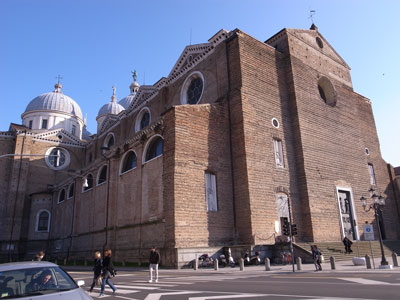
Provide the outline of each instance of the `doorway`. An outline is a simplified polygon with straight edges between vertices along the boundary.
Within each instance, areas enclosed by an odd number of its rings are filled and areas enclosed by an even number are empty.
[[[356,223],[354,217],[353,207],[352,202],[351,195],[350,191],[343,190],[339,189],[338,192],[338,198],[341,221],[342,232],[343,238],[346,237],[352,240],[357,240],[356,227]]]

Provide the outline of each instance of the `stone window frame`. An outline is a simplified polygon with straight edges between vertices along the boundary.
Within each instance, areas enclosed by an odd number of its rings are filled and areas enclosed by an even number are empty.
[[[372,185],[376,185],[376,175],[373,164],[372,163],[368,163],[368,171],[370,179],[370,184]]]
[[[369,156],[370,155],[370,151],[369,148],[365,147],[365,150],[364,148],[365,155]]]
[[[143,165],[158,158],[163,156],[164,150],[164,138],[159,134],[155,134],[148,140],[144,148],[144,150],[142,156],[142,163]],[[148,160],[146,160],[148,149],[149,151],[150,144],[151,146],[153,142],[154,144],[154,140],[160,138],[163,142],[163,146],[162,153],[159,155],[152,158]]]
[[[37,212],[36,217],[35,232],[39,232],[41,233],[45,232],[49,232],[50,230],[51,214],[49,210],[45,209],[42,209]],[[40,215],[42,212],[46,212],[48,214],[47,229],[45,230],[39,230],[39,225]]]
[[[87,174],[84,178],[86,181],[87,179],[88,187],[84,187],[84,184],[82,184],[82,193],[84,193],[93,189],[94,187],[94,181],[93,183],[94,179],[93,176],[90,172],[89,174]],[[89,175],[91,178],[91,187],[90,184]]]
[[[274,128],[278,129],[280,127],[280,123],[278,119],[274,117],[271,119],[271,123]],[[277,123],[277,125],[274,124],[274,121],[278,122]]]
[[[146,127],[150,125],[151,123],[151,113],[149,108],[147,107],[143,107],[139,112],[136,118],[135,125],[135,132],[138,132],[142,130],[144,128],[141,128],[141,122],[143,117],[146,112],[149,114],[149,123]]]
[[[207,212],[217,212],[219,211],[218,198],[218,191],[217,178],[216,173],[213,172],[209,170],[204,171],[204,176],[205,184],[204,182],[205,192],[205,199]],[[210,202],[210,195],[214,197],[212,199]]]
[[[60,190],[58,194],[57,200],[57,204],[59,204],[63,202],[67,199],[67,196],[65,188],[64,188]],[[62,200],[60,200],[61,196],[64,191],[64,196]]]
[[[283,142],[281,138],[277,137],[273,137],[273,143],[274,159],[276,168],[279,168],[284,169],[285,167],[285,161],[283,146]],[[279,158],[279,162],[278,160]]]
[[[76,134],[76,126],[77,125],[73,124],[72,123],[71,134],[75,136]]]
[[[108,166],[109,165],[106,164],[102,165],[99,169],[97,173],[96,180],[96,186],[98,186],[102,185],[106,183],[108,179]],[[104,180],[105,181],[100,182],[100,178],[101,174],[102,173],[105,168],[106,175],[104,176],[106,176]]]
[[[33,120],[29,120],[28,123],[28,128],[31,129],[32,129],[33,125]]]
[[[48,129],[48,119],[42,119],[41,122],[41,128],[39,129]]]
[[[70,199],[74,197],[75,191],[75,184],[74,182],[72,183],[68,186],[67,199]],[[71,194],[71,189],[72,191],[72,196],[70,196]]]
[[[187,100],[187,91],[193,79],[197,78],[201,78],[203,85],[201,94],[197,103],[190,105],[195,105],[200,103],[204,94],[204,90],[205,88],[206,82],[202,73],[198,71],[195,71],[188,75],[183,84],[181,90],[180,100],[182,105],[189,104]]]
[[[58,147],[52,147],[48,148],[45,154],[45,161],[48,167],[54,170],[60,170],[64,169],[69,166],[70,162],[70,156],[69,151],[64,148],[60,147],[56,146]],[[49,160],[49,156],[54,149],[60,149],[61,153],[62,151],[65,157],[65,161],[63,165],[56,167],[54,165],[53,166]]]
[[[138,158],[137,154],[135,150],[132,149],[128,151],[122,156],[121,162],[120,160],[120,165],[119,172],[120,176],[121,176],[131,171],[136,169],[138,164]],[[129,153],[133,153],[135,155],[136,159],[136,166],[133,167],[127,170],[123,171],[123,167],[125,163],[126,158]]]

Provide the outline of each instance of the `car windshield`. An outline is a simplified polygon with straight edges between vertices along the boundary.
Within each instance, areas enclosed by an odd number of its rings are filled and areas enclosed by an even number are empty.
[[[64,272],[60,267],[41,267],[39,268],[34,268],[14,270],[0,272],[0,299],[8,299],[32,296],[41,295],[79,288],[69,275]]]

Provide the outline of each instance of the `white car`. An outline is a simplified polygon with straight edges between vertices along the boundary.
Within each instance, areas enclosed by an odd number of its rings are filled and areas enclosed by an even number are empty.
[[[84,285],[84,281],[80,280],[76,283],[68,274],[57,265],[49,262],[16,262],[10,263],[0,264],[0,299],[24,299],[39,300],[43,299],[74,300],[87,300],[92,299],[80,286]]]

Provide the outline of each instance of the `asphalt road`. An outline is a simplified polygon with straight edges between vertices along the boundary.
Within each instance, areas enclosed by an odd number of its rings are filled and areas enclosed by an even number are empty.
[[[332,272],[328,271],[316,272],[309,271],[292,273],[286,271],[270,273],[263,271],[260,267],[241,272],[236,268],[217,272],[210,270],[201,271],[187,270],[160,270],[160,275],[158,283],[149,283],[147,271],[118,272],[117,276],[112,280],[118,289],[116,295],[112,295],[112,290],[107,286],[105,299],[172,300],[241,299],[320,299],[400,299],[400,272],[383,271],[353,272]],[[85,279],[84,289],[88,291],[92,278],[92,273],[87,271],[68,271],[75,280]],[[97,300],[100,289],[96,287],[94,292],[89,294]]]

